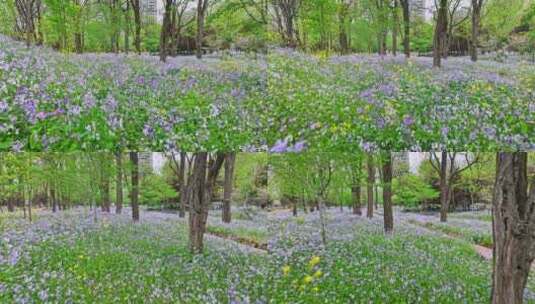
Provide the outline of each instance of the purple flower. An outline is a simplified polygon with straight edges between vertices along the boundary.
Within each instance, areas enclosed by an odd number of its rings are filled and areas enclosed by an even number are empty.
[[[9,262],[12,266],[16,265],[20,257],[20,255],[17,249],[16,249],[12,251],[11,250],[9,257]]]
[[[36,118],[42,120],[46,119],[47,115],[47,113],[43,112],[39,112],[36,114]]]
[[[369,89],[362,91],[359,96],[362,99],[371,104],[375,103],[376,101],[374,94],[374,92],[372,89]]]
[[[8,106],[7,102],[3,101],[0,101],[0,113],[6,112],[8,110]]]
[[[143,134],[148,137],[153,137],[154,135],[154,130],[150,125],[146,124],[143,129]]]
[[[410,115],[406,115],[408,116],[405,116],[403,120],[403,124],[407,127],[408,127],[414,124],[414,120]]]
[[[48,298],[48,292],[45,290],[43,290],[38,293],[39,300],[40,299],[42,301],[46,301]]]
[[[270,150],[271,153],[285,153],[288,147],[288,140],[287,138],[283,140],[278,140],[275,144]]]
[[[377,91],[381,93],[386,96],[390,97],[394,96],[397,90],[397,89],[393,84],[389,83],[382,83],[377,87]]]
[[[300,140],[302,141],[298,141],[294,146],[288,148],[287,151],[290,152],[294,152],[298,153],[302,151],[306,148],[306,142],[304,140]]]
[[[13,142],[12,146],[12,150],[15,152],[20,152],[22,149],[24,145],[19,141],[14,141],[16,142]]]
[[[441,133],[443,137],[447,137],[449,132],[449,128],[447,127],[442,127],[441,129]]]
[[[95,106],[96,102],[94,97],[90,91],[89,93],[84,95],[83,105],[85,109],[86,108],[89,109]]]

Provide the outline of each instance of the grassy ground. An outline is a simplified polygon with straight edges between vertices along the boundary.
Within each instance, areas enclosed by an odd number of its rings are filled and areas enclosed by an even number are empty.
[[[268,243],[268,254],[258,254],[235,242],[220,238],[206,238],[206,253],[196,257],[190,255],[187,246],[187,221],[178,219],[175,215],[143,212],[140,224],[131,224],[128,213],[122,216],[99,214],[96,222],[90,212],[68,211],[64,214],[44,214],[32,225],[4,217],[3,243],[9,245],[0,247],[0,302],[37,303],[236,303],[489,303],[491,264],[479,257],[468,242],[425,233],[400,219],[394,236],[386,237],[382,234],[380,217],[369,220],[353,216],[349,213],[330,210],[327,216],[328,242],[326,247],[320,241],[317,213],[303,215],[296,219],[289,214],[258,214],[252,221],[236,220],[226,228],[208,228],[224,232],[228,236],[238,236]],[[210,227],[222,227],[217,218],[210,217]],[[269,223],[269,229],[263,230],[264,223]],[[19,255],[13,259],[15,250]]]

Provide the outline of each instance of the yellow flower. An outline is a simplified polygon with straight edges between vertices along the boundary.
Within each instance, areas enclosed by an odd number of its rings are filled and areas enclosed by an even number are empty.
[[[320,261],[320,257],[318,256],[313,256],[309,262],[309,266],[312,267],[313,267],[319,263]]]
[[[305,276],[304,280],[303,278],[304,283],[309,284],[307,283],[311,283],[314,279],[312,276],[308,275],[306,276]]]
[[[288,272],[289,274],[291,268],[289,268],[291,267],[287,265],[282,268],[283,272],[284,275],[288,275]]]
[[[317,270],[314,274],[313,276],[316,278],[317,278],[321,277],[323,273],[322,272],[321,270]]]

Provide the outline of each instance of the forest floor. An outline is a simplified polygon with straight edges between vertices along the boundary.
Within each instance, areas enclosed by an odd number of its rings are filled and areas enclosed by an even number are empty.
[[[205,241],[205,254],[192,257],[187,248],[187,220],[170,213],[142,211],[140,224],[132,224],[128,208],[121,216],[79,208],[56,213],[36,211],[32,225],[20,214],[0,213],[0,302],[34,303],[61,302],[84,303],[94,302],[165,303],[359,303],[363,302],[442,303],[488,303],[491,279],[491,264],[474,250],[474,235],[490,232],[490,223],[484,214],[474,213],[452,214],[447,224],[440,224],[438,217],[395,211],[395,234],[389,238],[383,235],[381,209],[370,219],[353,215],[349,209],[330,208],[326,213],[327,244],[322,244],[318,212],[304,213],[300,209],[298,217],[293,217],[290,210],[271,212],[261,210],[234,208],[232,223],[221,222],[219,210],[210,213]],[[526,295],[527,303],[535,303],[535,282],[531,278]],[[465,233],[453,238],[445,227]]]

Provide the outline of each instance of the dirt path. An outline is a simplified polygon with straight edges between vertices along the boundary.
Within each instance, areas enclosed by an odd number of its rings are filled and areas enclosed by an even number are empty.
[[[228,242],[231,242],[233,246],[235,246],[243,252],[249,253],[264,254],[268,254],[267,247],[267,243],[265,247],[261,246],[256,246],[249,243],[236,238],[223,236],[208,232],[206,232],[205,235],[208,239],[216,242],[221,243],[228,245]]]

